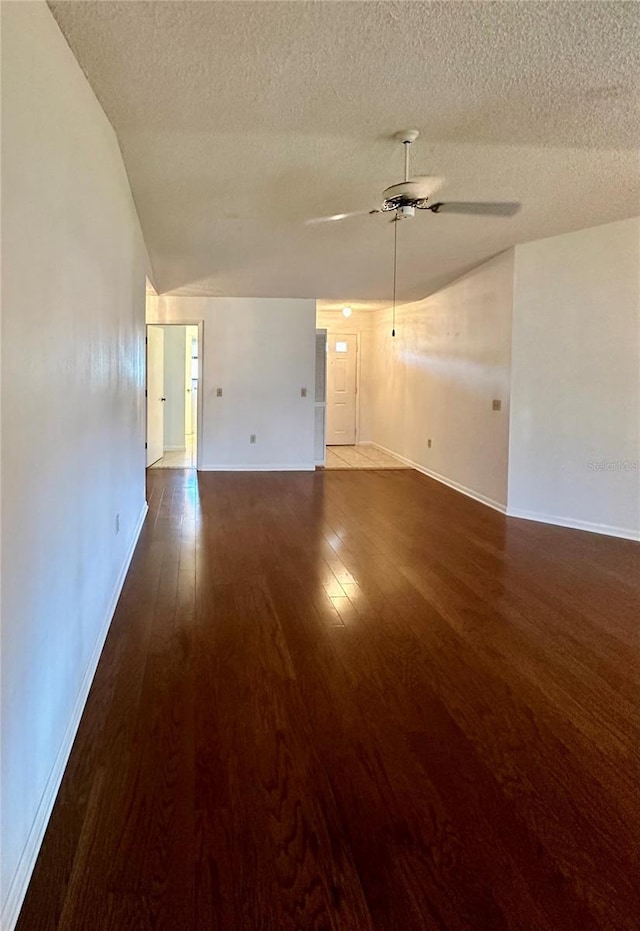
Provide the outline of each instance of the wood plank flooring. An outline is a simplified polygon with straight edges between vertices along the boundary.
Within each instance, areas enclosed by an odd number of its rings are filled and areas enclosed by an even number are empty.
[[[223,474],[153,470],[148,473],[149,513],[104,651],[19,922],[19,931],[434,931],[637,931],[639,925],[638,660],[639,544],[504,517],[413,471]]]

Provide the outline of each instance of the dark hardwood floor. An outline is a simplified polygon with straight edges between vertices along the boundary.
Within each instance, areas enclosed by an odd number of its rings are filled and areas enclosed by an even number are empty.
[[[315,931],[328,928],[343,931],[590,931],[637,931],[639,926],[638,661],[639,544],[506,518],[412,471],[224,474],[152,470],[148,475],[150,510],[104,651],[19,922],[19,931]]]

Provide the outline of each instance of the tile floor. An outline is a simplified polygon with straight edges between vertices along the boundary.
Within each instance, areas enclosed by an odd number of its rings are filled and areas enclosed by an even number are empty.
[[[406,469],[411,468],[392,455],[373,446],[328,446],[326,450],[326,469],[351,469],[355,470],[368,469]]]
[[[195,434],[186,438],[186,448],[183,450],[174,450],[166,451],[164,456],[149,467],[153,469],[166,468],[173,469],[196,468],[197,443]]]
[[[366,469],[406,469],[411,468],[389,453],[383,451],[371,446],[329,446],[327,450],[325,469],[357,470]],[[187,438],[187,445],[185,450],[177,450],[167,451],[164,456],[149,468],[156,469],[180,469],[196,467],[196,435]]]

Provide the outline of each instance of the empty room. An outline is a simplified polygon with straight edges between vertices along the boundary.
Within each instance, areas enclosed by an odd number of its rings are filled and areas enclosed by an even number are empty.
[[[640,6],[637,2],[381,2],[369,0],[0,0],[2,257],[0,927],[14,931],[640,931]]]

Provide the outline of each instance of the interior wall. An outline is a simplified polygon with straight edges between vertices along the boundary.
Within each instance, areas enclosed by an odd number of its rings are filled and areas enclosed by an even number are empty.
[[[146,255],[116,136],[44,2],[2,3],[2,615],[1,926],[8,931],[14,926],[144,513],[144,304]]]
[[[640,347],[640,218],[633,218],[515,247],[515,271],[512,399],[509,478],[509,513],[638,538],[640,529],[640,439],[639,435]]]
[[[374,312],[354,309],[350,318],[345,318],[341,310],[322,310],[318,309],[316,317],[318,328],[324,328],[331,333],[354,333],[359,335],[359,349],[358,420],[357,443],[371,442],[373,434],[374,360]]]
[[[200,383],[203,429],[200,437],[202,469],[314,469],[315,300],[239,298],[151,297],[147,297],[147,323],[191,323],[202,320],[204,324],[203,345],[199,348],[202,363]],[[308,390],[305,398],[301,396],[301,388]],[[256,443],[250,443],[250,435],[255,435]]]
[[[372,441],[417,465],[420,469],[502,510],[507,506],[511,324],[513,292],[513,249],[490,260],[427,299],[396,308],[396,338],[392,337],[391,310],[376,310],[374,323],[373,406]],[[501,411],[492,410],[492,401],[501,401]]]
[[[164,403],[164,449],[185,449],[186,416],[185,412],[186,348],[186,328],[182,326],[164,326],[164,395],[166,399]]]

